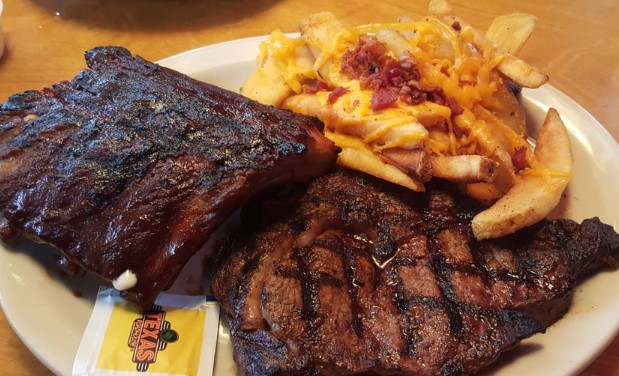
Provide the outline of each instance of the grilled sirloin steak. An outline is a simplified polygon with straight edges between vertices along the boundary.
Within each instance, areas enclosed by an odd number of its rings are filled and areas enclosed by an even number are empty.
[[[445,187],[431,187],[422,195],[348,172],[337,172],[317,179],[296,200],[293,195],[267,200],[248,210],[243,217],[244,225],[221,249],[212,287],[224,310],[230,327],[238,369],[245,375],[341,375],[357,373],[370,374],[449,375],[474,373],[493,362],[500,353],[513,347],[519,340],[539,332],[565,312],[577,278],[585,273],[606,266],[617,267],[619,262],[619,237],[611,227],[591,219],[578,224],[570,220],[547,220],[500,240],[476,241],[470,229],[470,219],[482,208]],[[286,202],[291,209],[285,210],[276,202]]]
[[[16,94],[0,106],[0,211],[5,217],[2,227],[5,236],[17,230],[54,245],[64,252],[63,264],[93,271],[112,281],[128,269],[137,275],[137,285],[124,293],[124,297],[148,308],[159,292],[170,285],[187,260],[197,251],[219,224],[248,199],[266,188],[286,182],[307,180],[324,172],[334,163],[339,149],[318,130],[323,125],[315,119],[262,105],[229,91],[197,81],[179,73],[131,55],[129,51],[118,47],[103,47],[86,52],[87,68],[69,82],[61,82],[47,89]]]

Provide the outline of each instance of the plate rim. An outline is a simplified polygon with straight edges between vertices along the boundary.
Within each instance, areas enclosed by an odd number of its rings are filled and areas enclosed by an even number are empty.
[[[254,61],[257,54],[259,42],[269,35],[261,35],[224,41],[180,52],[157,61],[160,65],[177,69],[189,75],[236,63]],[[586,120],[584,128],[568,121],[565,123],[573,137],[585,137],[589,140],[594,140],[596,145],[619,158],[619,146],[609,132],[585,109],[570,97],[548,83],[537,90],[523,89],[523,97],[535,101],[538,105],[550,107],[561,107],[561,116],[566,120],[575,116]],[[30,335],[23,335],[28,331],[23,329],[26,324],[11,300],[10,295],[4,282],[7,277],[3,275],[0,279],[0,305],[11,328],[29,350],[49,369],[56,374],[69,374],[73,364],[62,364],[58,357],[53,356],[54,351],[58,351],[60,346],[48,345],[42,345],[39,339],[34,338]],[[575,373],[580,371],[592,362],[611,342],[619,332],[619,317],[610,325],[606,324],[606,328],[612,328],[598,336],[599,340],[594,347],[593,351],[589,351],[587,359],[579,359],[570,371]],[[190,62],[204,56],[211,58],[197,66],[195,62]],[[4,244],[0,244],[0,254],[13,251],[7,251]],[[2,260],[0,270],[7,271],[6,261]],[[619,174],[619,166],[610,168]],[[548,97],[555,98],[553,103],[548,103]],[[618,224],[615,219],[613,226],[618,229]],[[619,309],[619,296],[617,296],[617,309]],[[289,33],[291,37],[299,33]]]

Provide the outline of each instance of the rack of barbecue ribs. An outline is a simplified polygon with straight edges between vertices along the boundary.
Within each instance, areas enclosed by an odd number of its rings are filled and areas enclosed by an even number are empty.
[[[320,122],[312,118],[262,105],[237,94],[196,80],[138,57],[119,47],[98,47],[85,53],[88,67],[70,81],[61,82],[40,91],[29,91],[11,96],[0,108],[0,205],[2,233],[6,239],[18,233],[53,245],[62,251],[60,263],[72,271],[91,270],[120,287],[125,298],[147,309],[159,293],[170,285],[188,260],[205,242],[217,227],[248,199],[269,188],[286,182],[307,180],[328,170],[337,158],[338,148],[322,135]]]

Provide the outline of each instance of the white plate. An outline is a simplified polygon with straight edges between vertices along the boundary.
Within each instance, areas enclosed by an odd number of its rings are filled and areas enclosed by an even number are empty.
[[[70,375],[74,356],[91,312],[99,280],[92,276],[75,279],[58,277],[53,266],[53,253],[41,246],[25,242],[13,247],[0,245],[0,298],[6,315],[16,332],[33,353],[56,374]],[[537,335],[525,341],[491,373],[499,375],[561,375],[576,374],[601,352],[619,330],[619,272],[604,272],[590,279],[577,288],[573,306],[565,317],[541,335]],[[548,106],[557,107],[569,129],[573,144],[575,160],[575,177],[568,189],[567,198],[562,208],[562,214],[577,220],[597,216],[617,229],[619,201],[616,191],[619,187],[619,146],[600,124],[575,102],[548,84],[540,89],[523,91],[524,102],[533,121],[539,125]],[[193,50],[163,60],[160,64],[179,70],[193,77],[233,90],[238,90],[247,76],[253,71],[260,37],[232,41]],[[225,332],[221,330],[216,365],[216,375],[228,375],[233,368],[229,339]]]

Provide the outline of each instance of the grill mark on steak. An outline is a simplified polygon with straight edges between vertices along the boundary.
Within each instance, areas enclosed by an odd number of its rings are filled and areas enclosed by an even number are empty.
[[[305,189],[287,196],[266,198],[247,207],[242,214],[244,225],[221,249],[216,265],[212,288],[223,308],[231,330],[235,356],[241,375],[297,374],[302,375],[380,374],[448,375],[476,373],[521,340],[544,329],[564,313],[578,277],[605,266],[617,267],[619,263],[619,237],[612,228],[595,219],[585,220],[581,225],[569,220],[547,220],[502,239],[477,241],[471,233],[470,220],[482,207],[447,187],[429,185],[426,193],[420,194],[353,172],[339,171],[318,178]],[[268,213],[280,202],[292,203],[288,212]],[[261,299],[248,303],[249,291],[261,290]],[[261,312],[265,325],[253,325],[255,312]],[[268,221],[255,213],[264,213]]]
[[[138,57],[120,47],[99,47],[86,52],[87,68],[71,80],[58,83],[47,89],[16,94],[0,106],[0,208],[6,225],[54,245],[63,251],[64,264],[72,263],[112,280],[130,269],[138,276],[138,284],[123,296],[147,309],[161,290],[169,286],[183,266],[225,219],[248,199],[267,188],[291,181],[305,181],[328,170],[337,158],[338,148],[320,133],[321,123],[316,119],[262,105],[239,95],[196,80]]]
[[[458,297],[451,283],[451,273],[445,260],[444,256],[440,255],[433,257],[431,264],[431,268],[435,271],[438,285],[441,291],[442,295],[445,299],[441,303],[443,309],[447,315],[451,333],[459,340],[463,340],[465,335],[462,320],[457,304],[459,301]],[[430,248],[430,253],[439,253],[438,247],[434,246]]]

